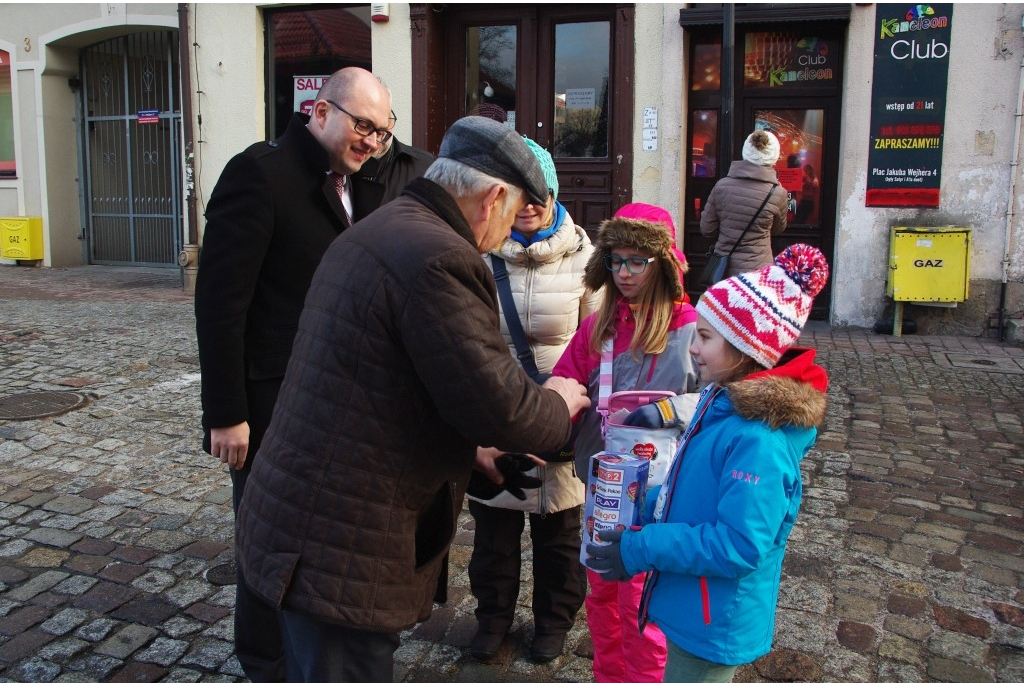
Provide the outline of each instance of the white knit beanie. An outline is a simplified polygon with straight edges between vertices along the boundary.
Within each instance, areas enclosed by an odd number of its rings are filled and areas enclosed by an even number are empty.
[[[771,132],[763,130],[756,130],[746,138],[742,151],[742,158],[751,163],[762,166],[774,166],[780,155],[780,145],[778,139]]]

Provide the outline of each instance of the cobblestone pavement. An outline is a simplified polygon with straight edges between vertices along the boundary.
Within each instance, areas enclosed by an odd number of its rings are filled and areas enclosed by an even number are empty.
[[[52,269],[0,266],[0,406],[37,390],[87,400],[84,406],[51,417],[0,420],[0,679],[8,681],[237,681],[245,679],[232,652],[233,586],[215,586],[205,579],[206,570],[233,557],[230,481],[222,467],[200,449],[199,373],[191,304],[177,271],[104,267]],[[877,335],[866,330],[813,330],[804,333],[832,377],[828,418],[814,451],[804,461],[805,497],[787,554],[773,653],[738,671],[737,681],[1024,681],[1024,391],[1024,349],[981,338]],[[472,540],[472,520],[465,514],[452,552],[450,601],[427,622],[404,634],[397,656],[396,681],[589,681],[590,644],[582,612],[563,656],[542,667],[525,658],[532,632],[527,581],[511,634],[492,664],[475,663],[466,649],[475,627],[466,571]]]

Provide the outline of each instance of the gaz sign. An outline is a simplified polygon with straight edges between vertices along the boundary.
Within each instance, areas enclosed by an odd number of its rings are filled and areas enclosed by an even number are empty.
[[[317,93],[321,87],[328,78],[328,76],[293,76],[294,107],[293,111],[303,113],[308,115],[311,114],[313,103],[315,102]]]

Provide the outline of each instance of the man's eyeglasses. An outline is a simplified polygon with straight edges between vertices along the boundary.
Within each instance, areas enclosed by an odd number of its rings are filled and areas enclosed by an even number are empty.
[[[347,115],[352,119],[355,132],[364,137],[374,134],[378,143],[383,144],[389,141],[392,136],[392,132],[385,128],[376,128],[372,122],[355,116],[333,101],[327,98],[328,103]],[[388,121],[391,127],[397,119],[392,111]]]
[[[607,269],[615,274],[619,272],[624,264],[630,274],[637,275],[644,273],[648,265],[657,259],[655,257],[647,258],[634,257],[624,258],[614,254],[604,255],[604,263]]]

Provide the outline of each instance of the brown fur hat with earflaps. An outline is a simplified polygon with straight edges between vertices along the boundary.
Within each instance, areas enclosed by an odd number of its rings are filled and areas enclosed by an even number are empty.
[[[613,274],[605,266],[604,259],[614,247],[627,247],[650,254],[658,259],[662,276],[668,291],[675,300],[682,299],[684,295],[680,274],[688,269],[673,252],[673,239],[664,225],[640,219],[617,217],[605,220],[600,226],[594,250],[587,264],[584,275],[584,286],[595,292],[608,283],[610,289],[614,289]]]

